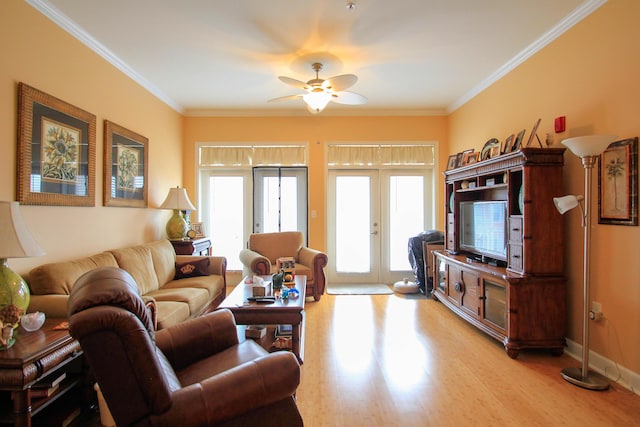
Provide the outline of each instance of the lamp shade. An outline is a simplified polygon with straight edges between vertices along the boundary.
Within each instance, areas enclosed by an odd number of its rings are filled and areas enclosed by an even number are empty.
[[[44,255],[44,252],[34,239],[24,223],[20,214],[18,202],[0,201],[0,259],[39,256]]]
[[[169,192],[166,198],[159,208],[164,209],[170,209],[187,210],[191,211],[196,210],[194,206],[191,202],[188,196],[185,188],[175,187],[177,188],[170,188]]]
[[[582,136],[565,139],[561,143],[570,149],[576,156],[580,157],[593,156],[598,155],[605,151],[609,145],[618,137],[614,135],[590,135],[588,136]]]
[[[572,209],[578,206],[580,201],[585,198],[582,196],[567,195],[567,196],[553,198],[554,205],[560,214],[563,214]]]
[[[315,114],[321,112],[329,103],[332,95],[324,91],[313,91],[303,96],[303,100],[307,103],[309,111]]]

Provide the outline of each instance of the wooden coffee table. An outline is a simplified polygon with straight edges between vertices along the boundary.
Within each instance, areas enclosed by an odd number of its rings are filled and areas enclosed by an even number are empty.
[[[243,279],[221,304],[218,309],[226,308],[232,311],[237,325],[292,325],[292,351],[297,357],[300,363],[303,364],[304,332],[304,310],[306,283],[306,275],[295,275],[295,287],[299,292],[298,298],[285,300],[279,299],[272,303],[267,304],[263,303],[249,302],[248,298],[253,295],[251,285],[246,285]],[[270,335],[274,328],[269,328],[267,337],[261,344],[269,350],[273,339]],[[270,281],[270,276],[264,278]]]

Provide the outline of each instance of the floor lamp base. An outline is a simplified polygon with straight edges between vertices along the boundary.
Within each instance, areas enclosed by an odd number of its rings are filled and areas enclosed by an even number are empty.
[[[604,390],[608,389],[610,385],[608,379],[602,375],[592,371],[587,371],[587,376],[583,378],[581,368],[566,368],[561,371],[561,374],[564,379],[573,384],[591,390]]]

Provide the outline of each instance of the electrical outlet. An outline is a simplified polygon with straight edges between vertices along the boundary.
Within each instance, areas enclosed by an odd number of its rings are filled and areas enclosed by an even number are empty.
[[[597,321],[602,320],[604,317],[604,313],[603,315],[601,303],[592,300],[591,305],[591,309],[589,313],[590,320],[591,319]]]

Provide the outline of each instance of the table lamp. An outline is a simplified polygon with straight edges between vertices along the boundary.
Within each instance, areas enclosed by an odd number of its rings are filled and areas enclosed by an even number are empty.
[[[181,215],[181,211],[192,211],[196,209],[191,202],[188,196],[185,188],[175,187],[177,188],[170,188],[169,192],[165,200],[160,207],[162,209],[173,209],[173,215],[166,224],[166,231],[169,239],[176,240],[184,238],[189,228],[185,218]]]
[[[571,195],[558,198],[554,198],[554,203],[561,215],[579,205],[582,213],[582,226],[584,231],[583,258],[583,329],[582,352],[582,364],[581,369],[570,367],[562,370],[561,374],[564,379],[573,384],[591,390],[605,390],[610,386],[606,377],[589,370],[589,326],[590,282],[590,254],[589,250],[591,222],[589,198],[591,194],[591,172],[599,157],[616,138],[616,136],[608,135],[593,135],[570,138],[562,141],[563,145],[567,146],[575,155],[581,158],[584,171],[584,179],[585,193],[584,197]],[[579,204],[584,200],[584,207]]]
[[[29,289],[23,278],[9,268],[7,258],[15,258],[37,256],[44,255],[44,251],[40,248],[31,235],[21,217],[18,202],[0,201],[0,329],[1,333],[0,340],[0,350],[7,349],[15,343],[14,330],[18,325],[21,316],[26,312],[30,299]]]

